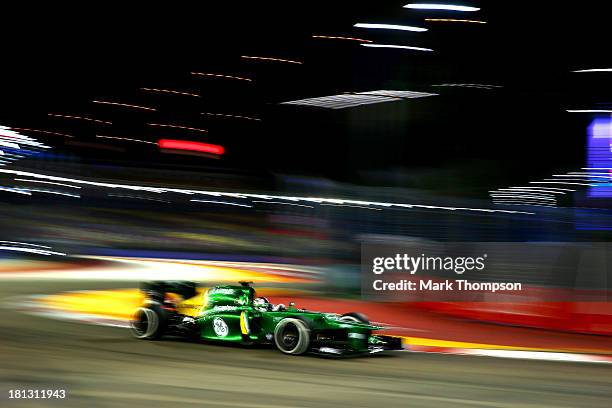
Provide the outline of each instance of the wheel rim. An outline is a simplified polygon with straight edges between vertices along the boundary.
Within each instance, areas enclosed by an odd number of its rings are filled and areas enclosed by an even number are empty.
[[[283,329],[281,333],[281,341],[282,347],[286,350],[293,350],[297,345],[299,341],[299,333],[298,329],[294,323],[288,323]]]
[[[131,320],[130,325],[133,333],[135,337],[140,338],[148,338],[154,335],[157,329],[159,322],[158,318],[156,314],[153,310],[146,308],[139,308],[134,315],[134,318]]]

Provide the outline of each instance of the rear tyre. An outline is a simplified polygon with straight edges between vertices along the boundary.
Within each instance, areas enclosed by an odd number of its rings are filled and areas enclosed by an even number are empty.
[[[353,323],[357,323],[370,324],[370,322],[368,318],[364,314],[356,312],[350,312],[352,313],[347,313],[341,316],[339,320],[342,321]]]
[[[152,340],[160,338],[165,332],[167,325],[167,312],[157,304],[150,304],[137,309],[130,322],[131,331],[134,337],[139,339]]]
[[[303,354],[308,350],[310,343],[310,329],[304,321],[293,318],[285,318],[278,323],[274,332],[274,337],[275,343],[278,349],[285,354],[298,355]]]

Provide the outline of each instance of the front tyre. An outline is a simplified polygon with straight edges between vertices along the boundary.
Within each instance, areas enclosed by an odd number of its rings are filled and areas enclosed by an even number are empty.
[[[139,339],[154,340],[160,338],[165,331],[167,324],[167,312],[158,305],[156,304],[150,304],[137,309],[130,322],[130,326],[133,336]]]
[[[298,355],[303,354],[308,350],[310,343],[310,329],[304,321],[293,318],[285,318],[278,323],[274,332],[274,338],[277,348],[285,354]]]
[[[355,323],[370,324],[370,322],[368,318],[364,314],[356,312],[350,312],[352,313],[347,313],[343,315],[338,319],[341,321]]]

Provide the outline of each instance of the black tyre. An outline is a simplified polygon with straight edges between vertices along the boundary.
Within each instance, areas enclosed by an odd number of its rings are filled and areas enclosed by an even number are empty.
[[[165,332],[167,325],[167,312],[161,308],[159,304],[153,303],[141,307],[136,310],[130,323],[132,334],[139,339],[154,340],[160,338]]]
[[[370,322],[368,318],[364,314],[356,312],[350,312],[352,313],[347,313],[342,315],[339,320],[353,323],[357,323],[370,324]]]
[[[285,354],[297,355],[304,354],[308,349],[310,345],[310,330],[306,322],[293,318],[285,318],[278,323],[274,332],[274,338],[277,348]]]

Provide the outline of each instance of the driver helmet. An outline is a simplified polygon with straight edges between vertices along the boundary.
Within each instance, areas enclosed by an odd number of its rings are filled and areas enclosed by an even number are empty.
[[[253,300],[253,307],[259,309],[269,310],[270,306],[270,303],[268,299],[264,297],[258,297]]]

